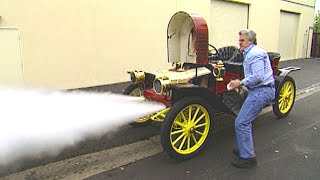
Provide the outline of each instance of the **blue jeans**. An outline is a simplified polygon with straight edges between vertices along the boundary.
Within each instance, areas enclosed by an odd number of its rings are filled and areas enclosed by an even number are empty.
[[[237,148],[240,158],[246,159],[255,157],[253,142],[252,133],[252,121],[256,119],[262,110],[264,106],[272,102],[275,97],[275,89],[272,87],[262,87],[258,88],[255,88],[249,91],[248,95],[235,121],[236,143]]]

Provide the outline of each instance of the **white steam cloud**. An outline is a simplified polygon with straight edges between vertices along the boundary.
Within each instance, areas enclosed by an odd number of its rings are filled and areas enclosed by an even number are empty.
[[[142,102],[142,98],[106,93],[72,92],[66,92],[42,90],[26,90],[18,89],[0,88],[0,168],[22,158],[28,158],[37,157],[43,155],[56,155],[67,146],[74,145],[85,138],[93,136],[99,136],[111,131],[122,125],[127,124],[137,119],[166,108],[162,104],[147,102]]]

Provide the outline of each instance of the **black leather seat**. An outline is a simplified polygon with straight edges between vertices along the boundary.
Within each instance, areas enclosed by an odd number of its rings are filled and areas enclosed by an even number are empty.
[[[280,57],[280,53],[274,52],[267,52],[268,55],[271,63],[273,62],[271,61],[279,60],[281,56]]]
[[[216,63],[219,59],[220,60],[224,62],[225,69],[226,67],[227,72],[232,72],[240,74],[243,74],[243,65],[242,67],[243,59],[244,59],[242,54],[237,47],[233,46],[227,46],[225,47],[219,48],[217,54],[210,56],[209,59],[212,63]]]
[[[278,74],[277,73],[279,69],[279,62],[281,57],[279,53],[275,52],[267,52],[269,57],[270,61],[273,71],[274,74]]]
[[[228,46],[220,48],[219,47],[217,54],[213,55],[209,57],[209,60],[213,61],[218,60],[224,61],[237,62],[243,62],[243,56],[239,49],[234,46]]]

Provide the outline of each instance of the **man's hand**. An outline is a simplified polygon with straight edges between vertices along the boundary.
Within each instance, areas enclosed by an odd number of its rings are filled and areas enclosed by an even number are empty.
[[[241,84],[242,84],[240,80],[236,79],[237,80],[231,80],[229,84],[229,88],[231,88],[228,90],[232,90],[236,88],[241,86]]]

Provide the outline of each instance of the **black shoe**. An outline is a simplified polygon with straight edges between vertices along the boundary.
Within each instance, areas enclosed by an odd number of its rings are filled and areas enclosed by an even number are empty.
[[[233,149],[232,153],[238,157],[239,155],[238,151],[235,149]]]
[[[252,158],[248,159],[239,158],[239,159],[234,160],[230,163],[234,166],[240,168],[249,168],[257,165],[257,163],[256,158]]]

